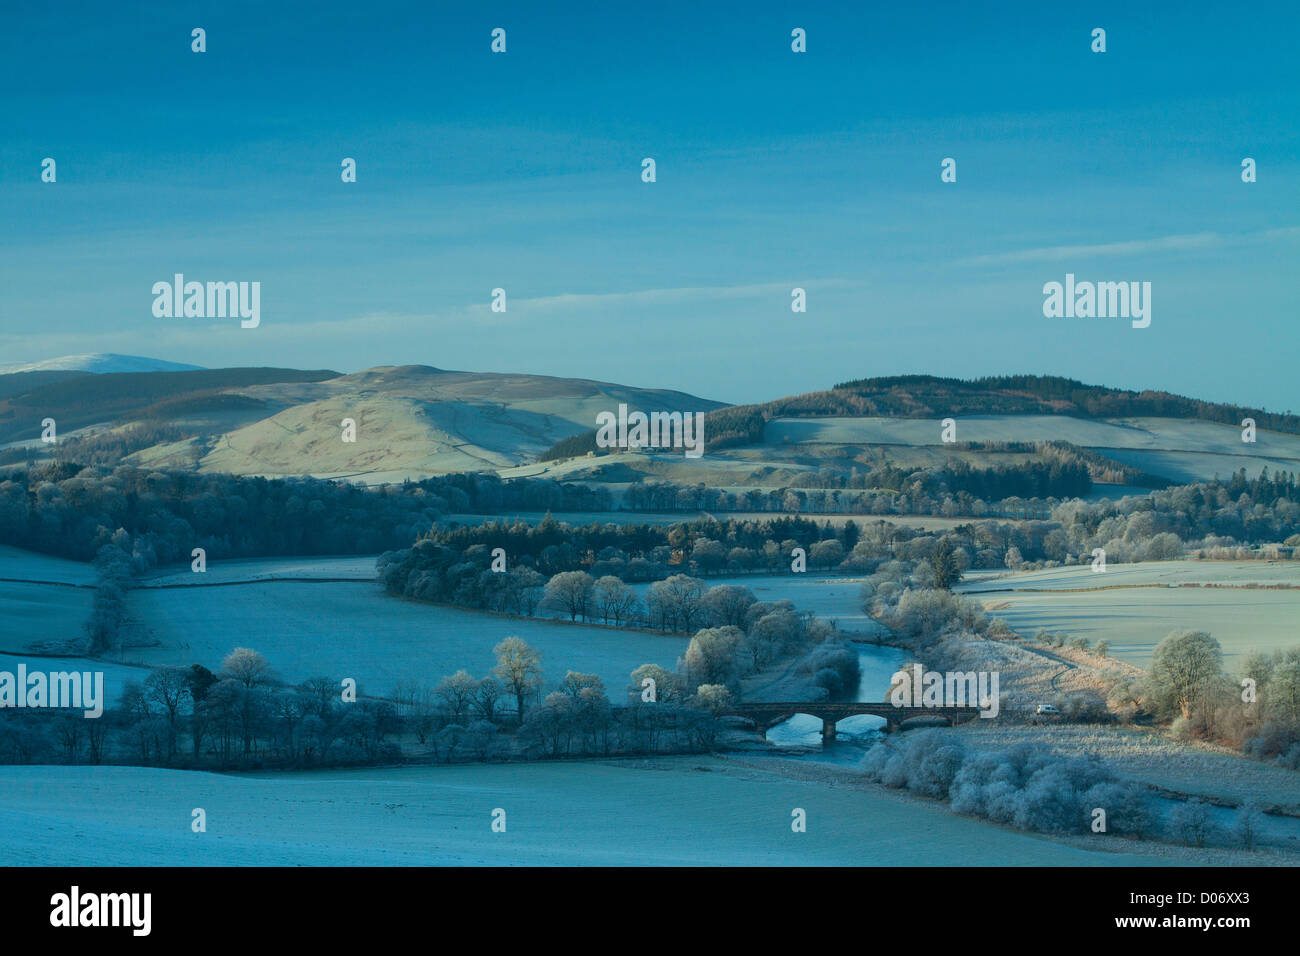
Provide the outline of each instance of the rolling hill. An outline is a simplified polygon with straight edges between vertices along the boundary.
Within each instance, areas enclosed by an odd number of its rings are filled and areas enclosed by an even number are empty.
[[[699,462],[605,452],[595,446],[594,431],[572,436],[550,448],[540,458],[554,474],[577,479],[599,471],[618,472],[624,481],[636,480],[628,469],[688,484],[697,481],[771,488],[790,484],[810,488],[815,475],[836,476],[826,487],[862,471],[887,466],[908,470],[943,468],[951,461],[982,468],[1049,460],[1064,455],[1086,462],[1096,481],[1154,486],[1227,476],[1243,468],[1252,477],[1263,469],[1300,471],[1300,417],[1197,400],[1162,392],[1112,389],[1049,376],[1010,376],[967,381],[919,375],[842,382],[829,390],[796,395],[756,405],[731,406],[708,413],[704,424],[709,453]],[[957,421],[956,442],[944,443],[939,423],[947,417]],[[1241,421],[1249,417],[1256,422],[1256,441],[1243,443]]]
[[[48,456],[89,464],[113,465],[119,462],[152,468],[177,468],[248,475],[346,477],[377,484],[456,471],[508,469],[530,462],[558,440],[590,428],[599,413],[623,405],[647,411],[709,412],[722,404],[675,391],[635,388],[604,382],[521,374],[477,373],[410,365],[379,367],[348,375],[326,370],[222,369],[88,375],[42,383],[0,399],[0,441],[11,445],[0,451],[0,462]],[[40,443],[41,421],[48,416],[57,421],[61,444],[51,447]],[[346,418],[355,423],[355,442],[345,442],[341,425]]]
[[[1092,480],[1115,485],[1153,487],[1261,470],[1300,471],[1300,418],[1155,392],[1132,392],[1041,376],[1013,376],[967,381],[914,375],[862,380],[756,405],[729,406],[680,392],[540,375],[451,371],[423,365],[383,366],[345,375],[331,370],[248,368],[92,372],[57,366],[111,369],[115,364],[170,363],[126,356],[77,356],[24,366],[28,370],[0,375],[0,465],[51,457],[74,463],[271,476],[309,475],[379,484],[461,471],[496,471],[504,477],[539,476],[619,487],[648,479],[742,489],[862,487],[862,475],[958,468],[983,469],[1070,462],[1086,465]],[[644,411],[705,412],[706,455],[696,460],[671,452],[596,449],[595,417],[622,404]],[[41,443],[41,422],[48,417],[58,422],[59,445]],[[942,441],[939,422],[946,417],[958,421],[955,443]],[[1242,442],[1240,421],[1248,416],[1258,423],[1255,443]],[[355,441],[343,441],[343,422],[355,423]]]

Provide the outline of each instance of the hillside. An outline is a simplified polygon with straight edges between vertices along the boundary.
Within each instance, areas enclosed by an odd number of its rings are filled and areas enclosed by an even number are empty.
[[[530,462],[561,438],[584,431],[600,414],[625,403],[633,409],[708,412],[722,404],[669,390],[635,388],[603,382],[532,375],[449,371],[423,365],[381,366],[346,376],[328,370],[234,369],[92,375],[41,383],[0,400],[0,440],[13,443],[7,451],[0,449],[0,463],[50,455],[73,462],[111,466],[123,462],[149,468],[178,468],[251,475],[309,475],[358,478],[373,484],[457,471],[506,469]],[[57,420],[61,443],[52,449],[38,441],[43,418]],[[356,442],[343,442],[341,423],[347,418],[356,423]]]
[[[810,471],[848,481],[854,473],[886,466],[908,470],[935,469],[956,461],[972,467],[993,467],[1068,457],[1086,462],[1095,480],[1148,486],[1225,476],[1242,469],[1253,476],[1263,469],[1300,471],[1300,416],[1201,401],[1163,392],[1112,389],[1049,376],[1013,376],[965,381],[917,375],[858,380],[839,384],[831,389],[709,412],[704,422],[709,464],[662,460],[638,469],[643,476],[655,472],[678,483],[709,481],[707,473],[725,473],[727,483],[771,487],[811,480]],[[611,458],[595,447],[594,430],[561,441],[541,455],[551,470],[574,478],[617,463],[624,480],[634,480],[624,467],[637,460],[624,454]],[[951,417],[959,421],[955,444],[941,441],[939,421]],[[1242,443],[1240,422],[1250,416],[1257,424],[1257,442]],[[750,462],[750,476],[745,478],[740,462]],[[588,452],[601,457],[599,465],[587,461]]]
[[[246,368],[97,373],[47,369],[0,375],[0,465],[51,457],[77,464],[272,476],[309,475],[384,483],[464,471],[496,471],[504,477],[540,476],[605,486],[615,492],[645,480],[733,489],[830,488],[898,488],[909,473],[942,473],[951,489],[957,480],[977,494],[982,470],[1085,468],[1092,482],[1150,488],[1246,472],[1300,470],[1300,418],[1155,392],[1123,391],[1053,377],[1017,376],[964,381],[919,375],[868,379],[755,405],[729,406],[680,392],[540,375],[454,371],[423,365],[379,366],[345,376],[330,370]],[[691,460],[679,452],[595,448],[596,415],[624,405],[645,411],[705,412],[705,456]],[[57,421],[59,445],[39,441],[45,418]],[[959,421],[955,442],[942,441],[939,422],[950,417]],[[1256,442],[1242,443],[1240,421],[1249,416],[1257,422]],[[1069,480],[1053,484],[1060,495],[1087,494],[1086,487],[1070,491]],[[343,441],[342,422],[355,422],[355,441]]]
[[[67,438],[75,430],[93,425],[108,427],[146,420],[156,424],[166,423],[176,416],[168,408],[168,403],[187,402],[187,412],[196,403],[221,402],[218,396],[257,384],[309,382],[335,377],[338,373],[326,370],[307,371],[271,368],[230,369],[83,374],[51,381],[37,381],[32,387],[0,399],[0,442],[38,442],[44,418],[54,418],[60,435]]]

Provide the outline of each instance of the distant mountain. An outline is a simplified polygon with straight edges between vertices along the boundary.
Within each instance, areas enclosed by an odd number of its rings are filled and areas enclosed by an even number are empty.
[[[64,371],[104,374],[136,372],[181,371],[202,369],[201,366],[173,362],[147,357],[107,353],[91,353],[87,354],[68,355],[31,363],[11,365],[0,367],[0,375],[37,372]]]

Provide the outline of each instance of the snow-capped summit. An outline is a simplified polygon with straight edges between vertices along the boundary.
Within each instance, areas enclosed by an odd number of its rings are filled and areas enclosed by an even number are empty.
[[[189,364],[173,362],[147,357],[109,353],[68,355],[36,362],[11,365],[0,367],[0,374],[45,371],[82,371],[101,374],[106,373],[171,371],[197,370],[203,367]]]

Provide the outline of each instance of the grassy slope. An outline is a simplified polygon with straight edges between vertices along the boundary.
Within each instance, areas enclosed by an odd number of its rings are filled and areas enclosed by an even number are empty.
[[[1223,645],[1226,667],[1233,668],[1247,652],[1300,646],[1300,562],[1241,562],[1183,561],[1110,566],[1103,575],[1083,566],[1004,576],[977,575],[962,585],[962,590],[1018,589],[978,595],[988,609],[1024,635],[1034,635],[1040,628],[1111,643],[1111,656],[1145,669],[1156,644],[1173,629],[1207,630]],[[1246,588],[1249,583],[1291,586],[1285,590]],[[1200,587],[1196,584],[1226,585],[1230,587]]]
[[[359,770],[264,776],[233,776],[125,767],[0,767],[0,830],[10,835],[0,850],[0,864],[50,865],[71,860],[90,865],[577,865],[959,865],[964,864],[1135,865],[1160,862],[1155,856],[1091,850],[951,815],[939,808],[884,791],[795,779],[706,757],[617,764],[587,762]],[[188,826],[193,806],[207,810],[208,832],[194,835]],[[794,834],[789,824],[794,806],[807,810],[808,832]],[[500,806],[507,814],[507,832],[491,833],[491,812]]]
[[[136,646],[125,651],[126,660],[154,665],[200,663],[215,669],[235,646],[249,646],[264,654],[283,679],[295,683],[315,676],[354,677],[365,693],[387,695],[402,677],[432,684],[463,667],[482,677],[495,664],[492,649],[503,637],[518,635],[541,651],[547,681],[559,681],[568,669],[600,675],[612,699],[621,696],[632,670],[646,662],[672,667],[688,643],[684,638],[535,619],[520,619],[402,600],[385,595],[374,583],[242,583],[234,586],[132,591],[129,601],[135,643],[160,642],[160,646]]]

